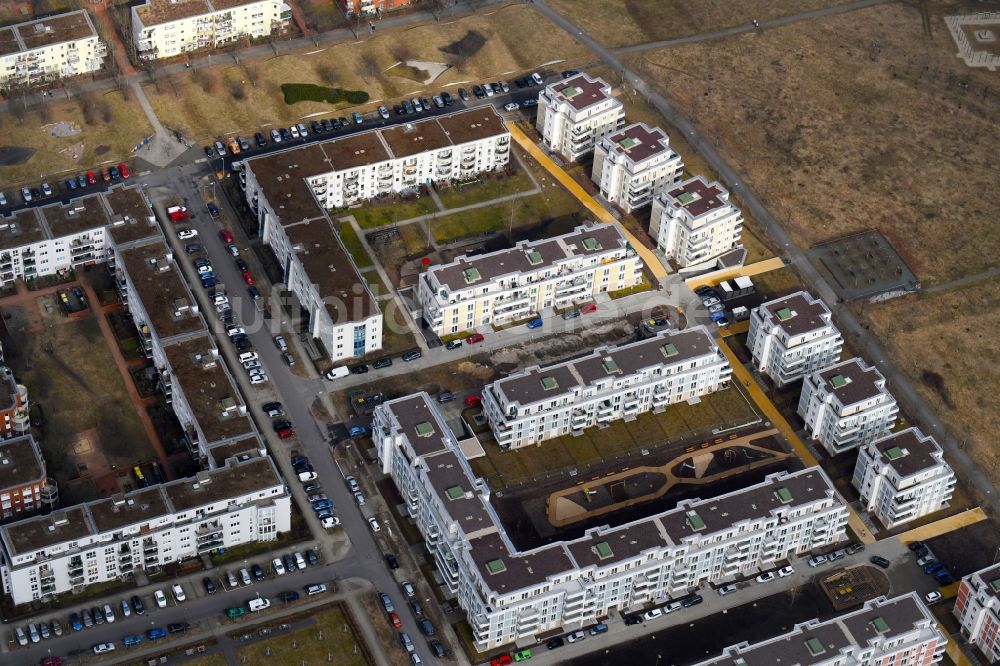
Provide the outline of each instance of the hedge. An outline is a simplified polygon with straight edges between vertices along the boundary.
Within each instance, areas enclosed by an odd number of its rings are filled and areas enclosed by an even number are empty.
[[[337,88],[330,88],[313,84],[288,83],[280,85],[285,103],[290,105],[303,101],[323,102],[333,104],[344,102],[354,105],[365,104],[370,98],[369,94],[363,91],[351,90],[345,90]]]

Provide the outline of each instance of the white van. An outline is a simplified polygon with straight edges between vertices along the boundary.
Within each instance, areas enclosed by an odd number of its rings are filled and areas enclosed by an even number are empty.
[[[269,599],[265,598],[257,598],[249,600],[247,604],[250,612],[258,612],[266,609],[271,606]]]
[[[345,366],[339,366],[332,369],[326,373],[325,377],[329,380],[334,380],[348,376],[350,373],[349,369]]]
[[[326,585],[321,583],[322,584],[316,584],[310,585],[305,587],[305,591],[307,596],[311,596],[325,592],[327,589]]]
[[[543,81],[542,77],[536,72],[531,75],[531,77],[534,81],[536,85],[542,85]]]

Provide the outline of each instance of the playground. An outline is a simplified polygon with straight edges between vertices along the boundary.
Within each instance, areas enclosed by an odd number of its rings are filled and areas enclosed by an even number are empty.
[[[856,607],[869,600],[889,593],[890,586],[888,577],[882,572],[868,565],[858,565],[833,572],[820,580],[820,587],[834,607],[835,611],[839,612]]]

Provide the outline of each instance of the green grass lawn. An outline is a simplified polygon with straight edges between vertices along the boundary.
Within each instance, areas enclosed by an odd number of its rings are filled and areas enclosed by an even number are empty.
[[[517,193],[531,190],[534,186],[528,175],[518,167],[508,174],[494,177],[484,176],[482,179],[439,189],[439,195],[446,208],[457,208]]]
[[[609,296],[614,299],[620,298],[647,291],[652,290],[652,284],[646,275],[642,274],[642,281],[638,284],[632,287],[614,291],[608,292]]]
[[[342,222],[340,226],[340,236],[345,246],[353,258],[359,268],[364,268],[373,266],[373,262],[371,257],[362,244],[360,239],[349,222]]]
[[[567,232],[586,219],[583,209],[571,203],[567,205],[561,197],[552,197],[545,194],[538,194],[449,215],[443,215],[434,220],[431,225],[433,236],[439,242],[448,242],[489,233],[506,233],[511,230],[516,237],[517,231],[558,219],[562,222],[558,229],[546,230],[545,235]]]
[[[354,632],[343,609],[338,606],[313,615],[311,626],[263,640],[254,642],[237,650],[239,658],[249,664],[264,664],[272,661],[277,664],[295,664],[304,663],[313,664],[334,663],[340,666],[367,666],[367,661],[363,647]]]
[[[422,196],[417,199],[407,200],[391,199],[384,202],[372,201],[367,202],[360,207],[346,210],[341,213],[353,215],[362,229],[370,229],[395,223],[439,211],[431,197]]]

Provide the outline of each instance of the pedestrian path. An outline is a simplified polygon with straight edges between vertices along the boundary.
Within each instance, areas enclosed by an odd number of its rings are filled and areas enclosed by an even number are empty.
[[[666,278],[668,273],[654,253],[637,239],[615,219],[613,215],[603,207],[533,142],[516,125],[509,125],[508,128],[514,140],[525,150],[591,212],[598,221],[618,225],[632,247],[642,258],[645,264],[653,274],[657,281]]]
[[[689,287],[693,289],[703,285],[714,286],[727,279],[742,276],[751,276],[776,270],[785,267],[784,261],[779,257],[774,257],[744,266],[738,266],[692,277],[685,280]]]
[[[988,518],[985,512],[978,506],[965,511],[910,530],[899,534],[897,538],[902,542],[907,544],[914,541],[925,540],[977,523]]]

